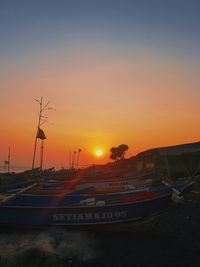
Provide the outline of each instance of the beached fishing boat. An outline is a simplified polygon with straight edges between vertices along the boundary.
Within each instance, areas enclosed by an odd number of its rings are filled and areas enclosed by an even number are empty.
[[[114,224],[123,222],[136,221],[158,215],[170,206],[172,193],[171,187],[165,187],[150,189],[147,188],[143,189],[116,193],[98,194],[98,192],[92,192],[92,188],[87,188],[77,191],[53,193],[47,195],[41,189],[41,185],[35,183],[21,189],[17,193],[11,194],[2,194],[2,199],[0,202],[0,225],[13,226],[42,226],[59,225],[74,226],[95,225]],[[185,184],[180,184],[173,187],[173,189],[179,192],[185,187]]]
[[[83,189],[87,186],[88,187],[94,187],[98,191],[107,193],[112,192],[118,192],[131,190],[135,190],[148,187],[151,187],[155,179],[155,175],[151,172],[147,173],[135,173],[128,176],[119,176],[111,177],[103,176],[100,178],[90,177],[89,179],[84,176],[84,170],[80,170],[73,178],[64,180],[60,179],[54,179],[52,175],[50,180],[40,179],[42,182],[43,189],[50,192],[57,191],[70,188],[70,190],[79,190]]]
[[[139,174],[128,176],[122,174],[118,174],[113,178],[113,170],[110,174],[110,178],[105,176],[101,171],[100,173],[101,181],[98,176],[93,177],[94,172],[90,172],[88,178],[84,171],[74,170],[63,170],[56,172],[52,169],[43,172],[43,155],[44,141],[46,137],[43,131],[40,127],[42,125],[41,120],[43,111],[48,107],[48,102],[43,108],[42,97],[41,100],[36,100],[40,105],[39,116],[34,148],[32,167],[32,172],[23,172],[27,180],[17,184],[5,185],[0,188],[0,226],[50,226],[54,225],[77,226],[114,224],[141,220],[158,215],[169,207],[173,193],[178,195],[185,187],[187,183],[183,183],[172,186],[166,183],[165,185],[157,188],[151,188],[151,181],[148,188],[147,178],[150,178],[145,174]],[[36,169],[34,165],[35,161],[37,143],[37,139],[41,139],[41,152],[40,167]],[[45,173],[48,180],[44,179]],[[54,181],[47,181],[52,179],[54,177]],[[145,182],[141,186],[141,181]]]

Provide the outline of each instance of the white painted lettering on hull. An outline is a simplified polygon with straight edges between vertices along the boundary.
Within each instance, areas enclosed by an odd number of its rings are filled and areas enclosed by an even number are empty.
[[[106,219],[125,218],[127,215],[126,211],[125,211],[121,210],[123,211],[109,212],[101,212],[89,213],[85,213],[69,214],[71,213],[63,214],[53,214],[53,220],[56,221],[88,221],[92,220],[97,221],[105,219]]]

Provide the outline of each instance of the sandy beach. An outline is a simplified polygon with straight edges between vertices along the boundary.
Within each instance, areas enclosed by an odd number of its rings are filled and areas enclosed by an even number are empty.
[[[60,267],[69,266],[135,266],[139,267],[148,266],[199,266],[200,232],[199,233],[200,215],[199,210],[200,206],[199,187],[199,183],[197,183],[191,192],[185,196],[185,202],[181,204],[172,204],[168,211],[166,212],[148,229],[141,227],[139,231],[135,231],[134,226],[130,229],[123,229],[123,231],[96,231],[92,230],[84,231],[71,231],[64,228],[53,228],[29,230],[2,229],[0,233],[0,243],[1,267],[16,266],[58,266]]]

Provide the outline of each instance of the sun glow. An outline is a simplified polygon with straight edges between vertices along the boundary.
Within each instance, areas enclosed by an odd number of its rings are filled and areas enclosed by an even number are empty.
[[[95,149],[95,154],[97,157],[101,157],[103,154],[103,153],[102,149],[97,149],[96,151]]]

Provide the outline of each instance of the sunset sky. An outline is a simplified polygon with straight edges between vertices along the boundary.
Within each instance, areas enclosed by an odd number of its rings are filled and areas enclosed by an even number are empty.
[[[80,162],[81,166],[109,162],[110,148],[124,143],[130,147],[126,156],[129,157],[149,148],[199,141],[200,129],[200,1],[196,0],[92,0],[1,0],[0,5],[0,100],[1,120],[0,143],[0,165],[2,165],[7,156],[8,147],[11,146],[11,165],[31,167],[35,132],[36,132],[38,104],[33,99],[43,96],[45,101],[51,100],[51,106],[57,110],[48,112],[49,122],[42,127],[46,135],[44,166],[68,167],[69,151],[81,149]],[[101,149],[106,153],[99,157],[95,157],[94,149]]]

